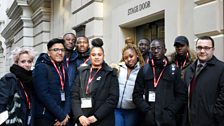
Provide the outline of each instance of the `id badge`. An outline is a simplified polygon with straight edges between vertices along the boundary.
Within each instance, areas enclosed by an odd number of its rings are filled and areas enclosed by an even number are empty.
[[[63,91],[61,91],[61,101],[65,101],[65,92]]]
[[[27,125],[30,125],[31,119],[31,115],[29,115],[27,121]]]
[[[92,99],[90,98],[81,98],[81,108],[92,108]]]
[[[148,101],[151,102],[155,102],[156,98],[156,95],[154,91],[149,91],[148,96]]]

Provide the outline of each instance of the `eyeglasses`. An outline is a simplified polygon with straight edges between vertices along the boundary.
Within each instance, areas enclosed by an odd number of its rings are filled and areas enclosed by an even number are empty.
[[[201,51],[203,48],[204,51],[208,51],[214,47],[210,47],[206,46],[205,47],[199,46],[197,46],[196,49],[197,51]]]
[[[52,48],[54,49],[49,49],[49,51],[60,52],[65,52],[65,49],[63,47],[62,49],[56,48]]]

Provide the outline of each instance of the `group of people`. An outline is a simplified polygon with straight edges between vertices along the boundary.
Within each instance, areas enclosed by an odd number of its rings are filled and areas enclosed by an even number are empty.
[[[72,33],[66,33],[62,39],[55,38],[49,41],[47,45],[48,53],[41,53],[38,57],[32,71],[31,68],[36,54],[31,48],[17,48],[12,52],[14,63],[10,68],[10,72],[1,78],[0,89],[0,112],[8,110],[9,118],[1,125],[6,126],[14,125],[19,126],[73,126],[76,124],[79,126],[220,126],[224,125],[224,63],[214,56],[214,40],[208,36],[199,37],[196,42],[196,51],[190,50],[188,39],[184,36],[178,36],[174,41],[175,52],[169,55],[165,55],[167,50],[164,42],[156,39],[151,41],[146,38],[140,39],[136,45],[131,38],[126,39],[125,46],[122,51],[122,57],[119,63],[108,65],[104,59],[103,41],[99,37],[91,41],[92,46],[90,49],[88,37],[82,36],[77,36]]]

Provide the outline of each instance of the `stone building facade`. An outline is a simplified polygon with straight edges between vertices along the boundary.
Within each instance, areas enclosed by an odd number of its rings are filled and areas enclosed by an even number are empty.
[[[5,17],[4,19],[0,19],[0,30],[1,34],[0,39],[0,76],[7,72],[12,62],[10,58],[11,52],[15,47],[33,47],[38,53],[47,52],[46,45],[49,40],[56,37],[62,37],[65,32],[73,32],[78,35],[85,34],[90,40],[97,37],[103,38],[104,42],[105,56],[107,62],[111,63],[113,62],[117,63],[121,57],[121,50],[124,45],[124,41],[126,37],[131,36],[136,42],[141,38],[146,37],[151,40],[157,38],[164,40],[168,49],[168,53],[174,51],[173,42],[177,35],[183,35],[187,36],[190,42],[190,47],[195,50],[195,40],[198,36],[209,35],[215,39],[215,54],[219,59],[224,60],[224,46],[223,13],[223,0],[0,0],[0,17]],[[7,16],[1,16],[5,14],[1,10],[5,10]]]

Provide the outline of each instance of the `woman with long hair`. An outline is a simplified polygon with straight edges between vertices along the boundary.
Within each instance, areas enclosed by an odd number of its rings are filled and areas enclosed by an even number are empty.
[[[119,90],[119,101],[117,107],[115,111],[115,126],[136,126],[138,122],[138,113],[135,105],[132,100],[132,95],[135,83],[135,82],[138,72],[143,65],[144,67],[144,60],[137,46],[133,44],[126,44],[122,51],[122,58],[120,63],[119,63],[117,68],[120,70],[118,70]]]

